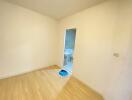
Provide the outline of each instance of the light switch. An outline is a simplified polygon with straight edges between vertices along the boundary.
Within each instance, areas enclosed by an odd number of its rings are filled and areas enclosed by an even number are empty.
[[[113,53],[114,58],[115,57],[119,57],[120,56],[119,53]]]

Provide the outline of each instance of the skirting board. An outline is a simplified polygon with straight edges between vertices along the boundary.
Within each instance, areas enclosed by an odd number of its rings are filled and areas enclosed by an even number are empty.
[[[20,75],[34,71],[40,70],[48,67],[38,67],[34,68],[33,66],[33,69],[26,69],[18,71],[17,72],[13,71],[3,74],[0,74],[0,79],[3,79],[12,77]],[[56,65],[54,65],[54,66],[58,66]],[[27,66],[27,68],[28,68],[28,67]],[[53,66],[53,65],[52,65],[52,66]]]

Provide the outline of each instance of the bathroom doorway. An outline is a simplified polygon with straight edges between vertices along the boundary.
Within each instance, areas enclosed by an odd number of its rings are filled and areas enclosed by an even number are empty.
[[[64,68],[67,72],[72,73],[73,61],[74,57],[73,57],[75,45],[76,31],[76,29],[66,29],[65,40],[64,53],[64,60],[63,64]]]
[[[59,71],[59,75],[63,77],[68,76],[72,74],[73,62],[74,57],[73,57],[75,45],[76,33],[76,29],[75,28],[73,29],[66,29],[66,32],[64,40],[64,55],[63,68]]]

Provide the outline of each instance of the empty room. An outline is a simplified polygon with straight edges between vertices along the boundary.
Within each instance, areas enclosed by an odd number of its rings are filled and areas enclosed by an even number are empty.
[[[0,0],[0,100],[132,100],[132,30],[132,0]]]

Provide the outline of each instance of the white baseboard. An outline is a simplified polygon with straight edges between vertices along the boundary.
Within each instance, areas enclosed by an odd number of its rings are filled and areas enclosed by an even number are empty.
[[[39,68],[27,69],[26,69],[18,71],[14,72],[16,71],[6,73],[4,74],[0,74],[0,79],[3,79],[12,77],[20,75],[34,71],[44,68],[46,67],[37,67]]]

